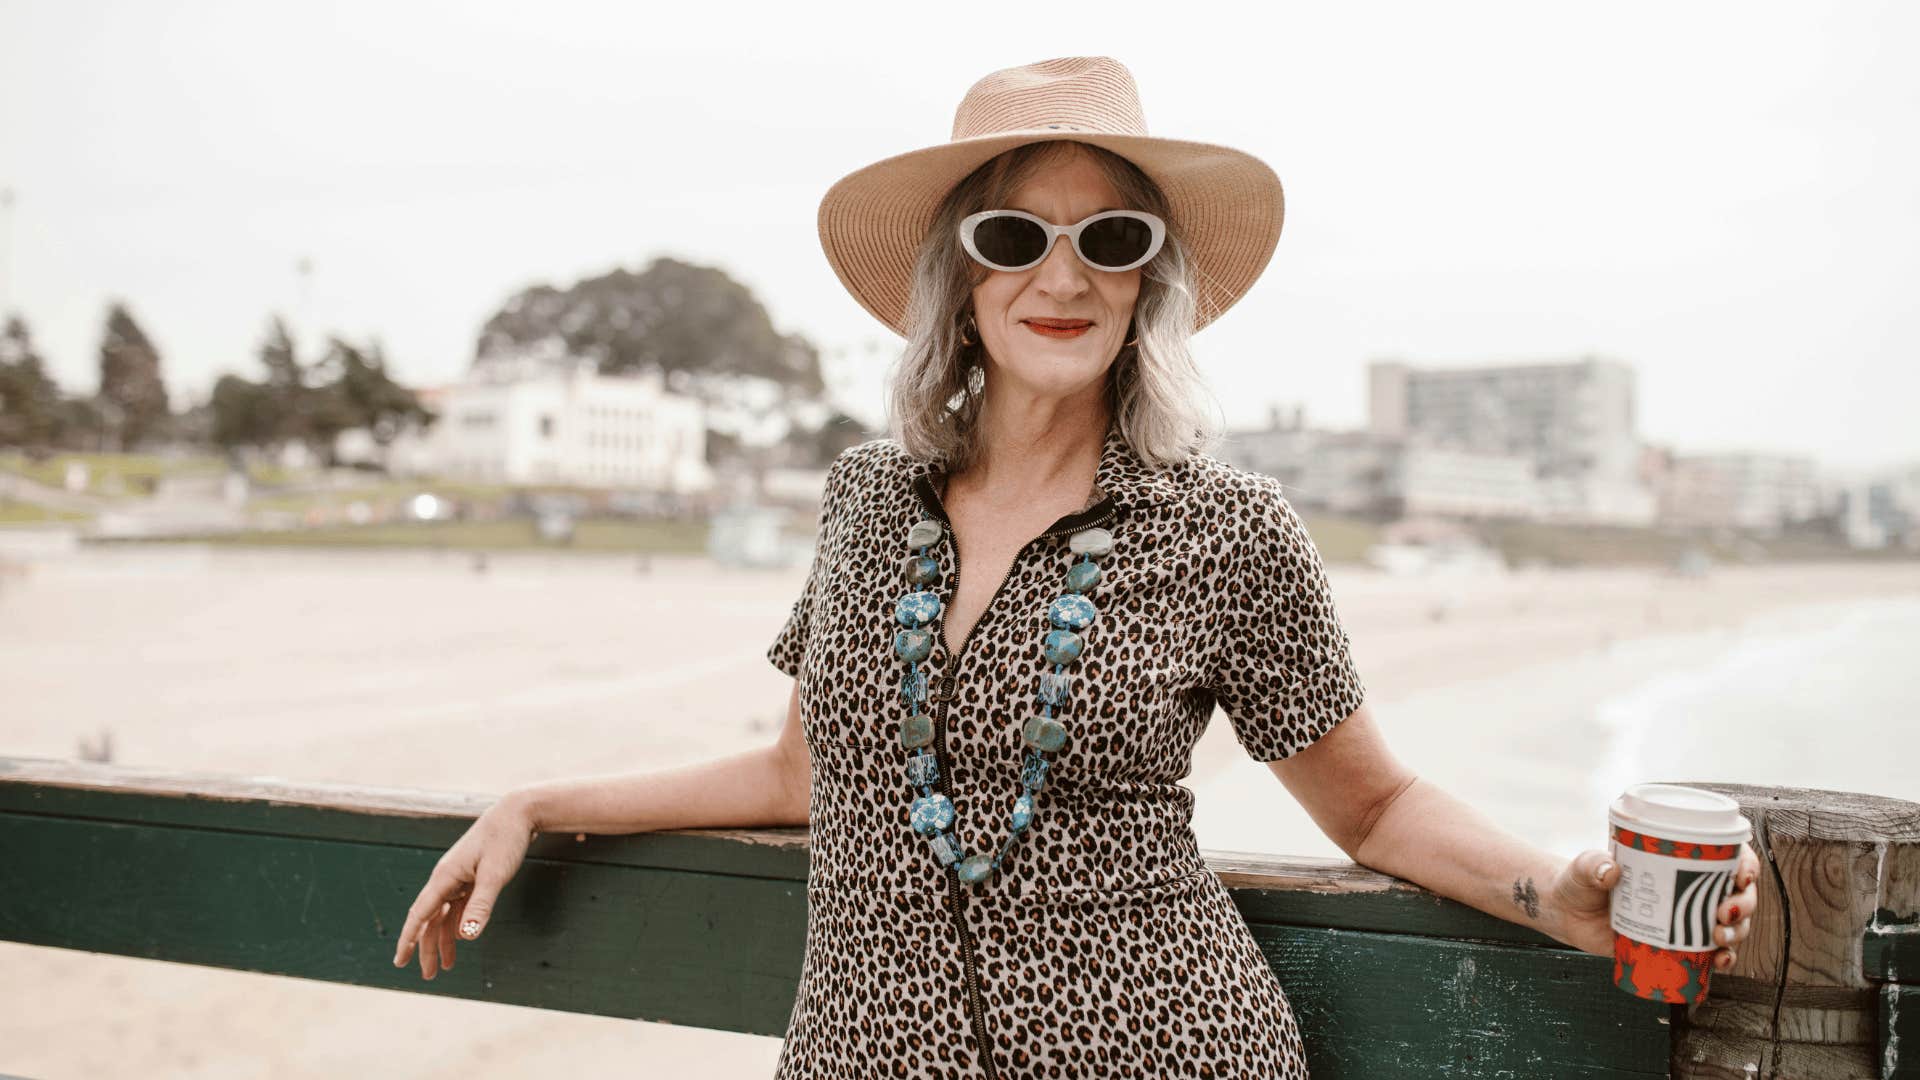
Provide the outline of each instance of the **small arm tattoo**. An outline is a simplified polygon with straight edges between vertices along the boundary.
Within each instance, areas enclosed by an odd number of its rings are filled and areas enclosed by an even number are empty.
[[[1532,877],[1516,879],[1513,885],[1512,901],[1524,910],[1530,918],[1539,918],[1539,898]]]

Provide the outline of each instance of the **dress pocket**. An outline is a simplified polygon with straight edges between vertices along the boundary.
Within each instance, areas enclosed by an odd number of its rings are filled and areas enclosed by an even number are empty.
[[[1143,693],[1172,693],[1188,689],[1198,681],[1193,664],[1193,644],[1188,621],[1181,618],[1161,619],[1145,618],[1108,633],[1105,639],[1111,655],[1102,666],[1103,674],[1117,685],[1131,687]]]

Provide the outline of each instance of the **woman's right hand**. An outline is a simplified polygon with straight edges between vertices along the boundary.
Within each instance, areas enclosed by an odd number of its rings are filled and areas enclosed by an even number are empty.
[[[418,946],[422,977],[431,980],[441,968],[452,969],[455,959],[456,926],[462,939],[474,940],[484,928],[501,890],[520,867],[536,827],[522,801],[510,795],[491,805],[441,858],[410,908],[396,946],[394,966],[405,967],[411,950]]]

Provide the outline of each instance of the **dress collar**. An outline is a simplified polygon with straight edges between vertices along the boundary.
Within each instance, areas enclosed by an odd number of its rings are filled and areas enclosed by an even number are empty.
[[[1182,496],[1175,469],[1155,469],[1135,452],[1116,423],[1108,426],[1096,471],[1095,485],[1101,493],[1122,509],[1176,502]],[[910,458],[906,475],[910,483],[919,484],[923,482],[931,489],[938,489],[945,472],[945,460]]]

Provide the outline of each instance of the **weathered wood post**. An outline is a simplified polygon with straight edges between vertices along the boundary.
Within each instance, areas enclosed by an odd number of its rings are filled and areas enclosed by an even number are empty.
[[[1920,999],[1920,804],[1881,796],[1806,789],[1679,781],[1735,798],[1754,827],[1753,848],[1761,859],[1759,911],[1730,971],[1714,974],[1706,1001],[1677,1010],[1669,1074],[1688,1080],[1857,1080],[1920,1076],[1920,1046],[1911,1009]]]

